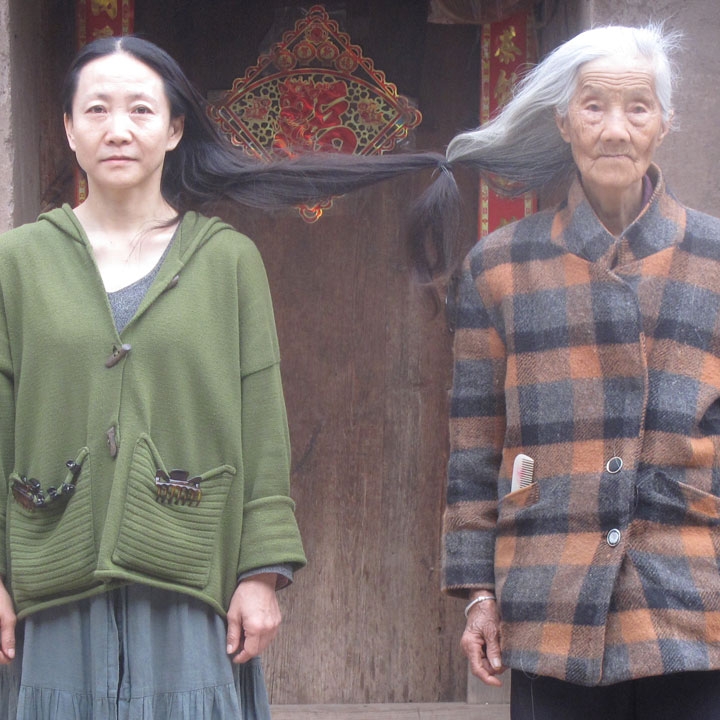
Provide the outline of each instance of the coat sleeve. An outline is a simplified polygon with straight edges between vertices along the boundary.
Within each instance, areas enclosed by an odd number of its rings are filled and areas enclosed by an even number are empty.
[[[494,555],[497,514],[497,484],[505,432],[505,408],[504,387],[506,367],[505,346],[500,333],[491,320],[491,316],[481,298],[468,260],[465,264],[457,292],[457,319],[454,348],[454,370],[450,414],[450,454],[448,468],[447,500],[443,526],[443,590],[451,595],[464,596],[473,588],[494,588]]]
[[[306,563],[294,511],[295,505],[290,496],[290,446],[287,420],[281,380],[278,348],[273,311],[266,275],[259,254],[253,247],[243,263],[241,283],[241,364],[243,369],[242,388],[242,442],[245,497],[240,555],[237,571],[240,574],[256,568],[286,563],[298,568]]]
[[[0,291],[0,577],[5,577],[7,570],[6,539],[6,524],[9,476],[12,470],[14,459],[14,420],[15,414],[13,373],[7,324],[4,303]]]

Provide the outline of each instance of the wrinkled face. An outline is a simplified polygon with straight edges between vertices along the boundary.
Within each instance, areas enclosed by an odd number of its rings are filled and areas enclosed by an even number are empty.
[[[80,72],[72,107],[72,117],[65,116],[65,127],[70,147],[75,153],[79,164],[87,174],[91,190],[95,187],[116,190],[139,188],[145,191],[159,189],[165,153],[175,148],[182,137],[183,118],[172,118],[162,79],[155,71],[130,55],[120,52],[91,61]]]
[[[571,145],[573,157],[581,175],[586,192],[607,197],[620,196],[632,189],[637,189],[651,162],[656,149],[668,131],[655,91],[654,73],[648,61],[638,55],[598,59],[581,67],[576,90],[570,102],[567,115],[556,119],[563,139]]]

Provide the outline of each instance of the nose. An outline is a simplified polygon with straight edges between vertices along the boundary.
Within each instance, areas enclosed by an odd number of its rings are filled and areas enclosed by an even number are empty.
[[[615,107],[607,110],[603,119],[603,140],[613,142],[629,141],[629,121],[624,109]]]
[[[126,143],[131,139],[130,124],[130,119],[126,113],[118,111],[110,114],[107,125],[106,140],[111,143]]]

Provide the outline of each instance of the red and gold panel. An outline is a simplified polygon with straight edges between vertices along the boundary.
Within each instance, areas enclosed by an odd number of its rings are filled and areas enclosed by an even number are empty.
[[[364,155],[380,154],[390,151],[421,122],[421,116],[374,65],[329,16],[323,6],[315,5],[290,31],[239,78],[221,100],[210,108],[210,116],[235,145],[242,148],[250,155],[268,162],[276,158],[291,157],[302,152],[331,152]],[[300,207],[301,215],[309,222],[315,222],[332,203],[331,199],[315,207]]]
[[[513,87],[527,67],[536,60],[533,19],[531,13],[520,13],[501,21],[482,26],[481,87],[481,103],[480,116],[481,124],[492,118],[511,99]],[[481,237],[501,226],[536,212],[537,206],[535,194],[529,193],[517,198],[501,196],[489,188],[486,182],[481,181],[479,223]]]
[[[78,49],[87,43],[100,37],[127,35],[133,32],[134,14],[134,0],[77,0],[76,10],[77,30],[77,45]]]

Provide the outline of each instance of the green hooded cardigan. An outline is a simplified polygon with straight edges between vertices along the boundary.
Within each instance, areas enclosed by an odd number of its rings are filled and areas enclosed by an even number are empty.
[[[305,560],[289,492],[289,445],[273,311],[263,264],[254,243],[222,222],[188,212],[158,274],[134,317],[119,336],[88,239],[69,206],[41,215],[37,222],[7,232],[0,241],[0,571],[10,588],[20,616],[101,592],[127,582],[140,582],[197,596],[224,616],[240,572],[283,563],[303,566]],[[156,477],[177,468],[200,480],[200,502],[162,502]],[[28,486],[23,478],[37,480],[47,503],[29,510],[17,488]],[[75,484],[75,491],[48,502],[50,487],[58,487]]]

